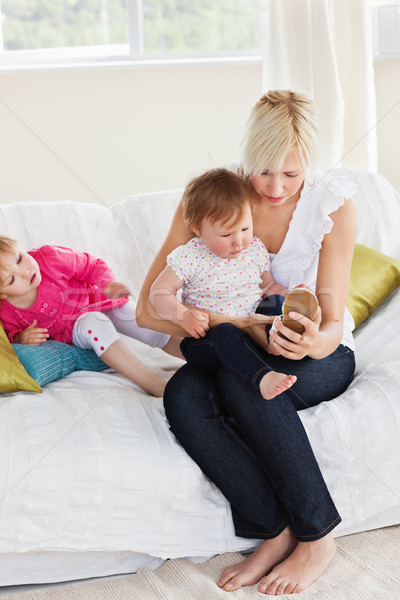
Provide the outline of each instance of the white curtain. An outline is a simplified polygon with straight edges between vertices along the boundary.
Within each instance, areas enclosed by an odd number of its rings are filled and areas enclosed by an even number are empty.
[[[263,90],[274,89],[291,89],[308,93],[316,101],[320,125],[320,168],[328,169],[340,166],[362,166],[376,171],[377,166],[376,111],[374,79],[371,13],[369,0],[268,0],[268,9],[261,13],[261,34],[264,58],[263,77]]]

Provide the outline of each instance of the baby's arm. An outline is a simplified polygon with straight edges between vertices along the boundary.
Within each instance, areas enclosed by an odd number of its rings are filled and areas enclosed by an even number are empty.
[[[169,266],[166,266],[151,286],[149,298],[151,303],[157,312],[162,318],[167,319],[180,326],[191,336],[196,338],[203,337],[209,328],[208,322],[209,318],[207,313],[185,307],[177,298],[177,293],[184,283],[174,272]]]
[[[275,282],[272,276],[271,271],[267,270],[261,274],[262,283],[260,284],[263,294],[263,298],[267,297],[271,295],[277,295],[286,296],[289,290],[280,285]]]
[[[37,319],[33,319],[35,320],[24,330],[14,336],[13,342],[15,343],[29,345],[34,346],[38,346],[46,341],[49,337],[48,330],[44,328],[40,328],[36,327],[37,323]]]

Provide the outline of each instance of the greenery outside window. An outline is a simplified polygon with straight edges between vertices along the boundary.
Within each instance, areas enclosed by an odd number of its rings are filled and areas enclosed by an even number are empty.
[[[250,55],[259,55],[259,13],[266,8],[268,0],[177,0],[0,0],[0,64],[17,64],[71,61],[164,59]]]

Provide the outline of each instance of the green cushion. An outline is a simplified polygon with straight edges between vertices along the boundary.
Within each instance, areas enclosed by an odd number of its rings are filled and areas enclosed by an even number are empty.
[[[0,366],[0,393],[13,392],[21,390],[32,392],[41,392],[43,391],[39,384],[31,377],[20,362],[9,341],[2,327],[0,325],[0,355],[1,359]]]
[[[387,256],[375,250],[361,244],[356,244],[353,258],[349,291],[347,302],[347,306],[354,319],[356,328],[369,317],[374,310],[400,285],[400,261]]]

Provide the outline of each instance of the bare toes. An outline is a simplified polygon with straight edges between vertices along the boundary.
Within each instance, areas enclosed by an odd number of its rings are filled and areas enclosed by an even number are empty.
[[[265,594],[268,592],[269,594],[272,584],[273,586],[274,580],[269,578],[270,577],[264,577],[260,582],[258,587],[258,591]],[[276,584],[275,588],[276,588],[278,584]]]
[[[241,580],[240,576],[235,576],[237,577],[234,577],[223,586],[224,591],[235,591],[239,589],[243,586],[243,582]]]
[[[275,593],[276,595],[280,595],[286,593],[286,589],[288,586],[288,582],[286,581],[282,581],[278,586]]]
[[[217,585],[220,587],[224,587],[226,583],[230,581],[236,574],[236,569],[233,567],[229,567],[225,569],[224,570]]]

